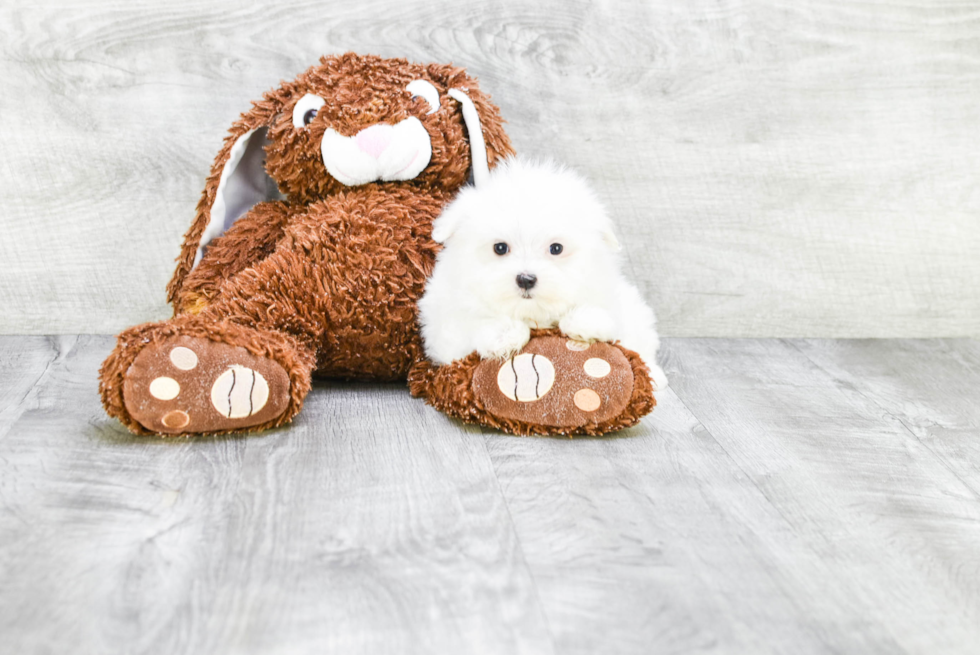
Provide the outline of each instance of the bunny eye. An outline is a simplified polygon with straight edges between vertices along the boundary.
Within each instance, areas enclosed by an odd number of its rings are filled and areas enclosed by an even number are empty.
[[[293,124],[296,129],[304,129],[313,119],[316,115],[318,111],[325,103],[323,99],[312,94],[307,94],[296,103],[293,112]]]
[[[430,82],[423,80],[415,80],[406,86],[406,90],[412,94],[412,98],[421,97],[430,105],[431,109],[427,114],[431,114],[438,110],[440,106],[439,94],[437,90]]]

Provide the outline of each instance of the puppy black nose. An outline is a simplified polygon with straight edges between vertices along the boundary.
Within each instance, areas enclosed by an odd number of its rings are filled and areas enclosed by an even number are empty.
[[[527,273],[519,273],[516,278],[517,285],[524,290],[529,290],[535,286],[537,279],[535,275]]]

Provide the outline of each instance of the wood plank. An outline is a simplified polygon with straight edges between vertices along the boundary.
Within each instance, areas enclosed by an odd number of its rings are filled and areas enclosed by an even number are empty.
[[[96,392],[96,369],[113,344],[110,337],[81,337],[76,347],[52,364],[32,403],[0,440],[0,535],[0,633],[11,652],[256,653],[282,652],[405,653],[463,652],[550,653],[553,645],[482,439],[412,399],[402,385],[317,385],[294,425],[257,436],[187,440],[134,438],[103,414]]]
[[[70,349],[75,337],[49,337],[0,335],[0,438],[32,402],[36,400],[36,388],[47,372],[51,364]]]
[[[980,342],[967,339],[934,339],[930,340],[794,340],[789,342],[841,384],[862,395],[904,426],[921,444],[932,452],[980,499],[980,360]]]
[[[947,450],[942,459],[911,433],[896,414],[884,409],[852,384],[820,368],[791,343],[768,340],[725,340],[693,339],[669,343],[675,368],[671,386],[785,521],[801,549],[795,558],[773,563],[790,582],[787,589],[805,610],[811,627],[839,641],[841,652],[973,653],[980,647],[980,581],[974,573],[980,568],[980,508],[975,491],[978,469],[968,476],[970,451]],[[975,374],[961,370],[959,375],[931,381],[938,394],[972,383]],[[904,348],[890,344],[874,344],[864,356],[865,360],[888,358]],[[919,365],[922,353],[909,350],[905,363]],[[977,408],[960,416],[975,425]],[[849,356],[836,359],[841,371],[849,368]],[[808,352],[834,349],[807,346]],[[860,342],[847,345],[859,351]],[[948,462],[959,457],[955,468]]]
[[[467,65],[501,106],[516,146],[525,154],[557,157],[589,176],[619,222],[630,270],[659,312],[665,336],[980,336],[980,298],[972,281],[980,278],[980,197],[974,173],[980,169],[980,53],[978,0],[885,2],[855,0],[692,0],[624,0],[620,2],[376,0],[331,5],[287,0],[262,8],[227,0],[204,3],[94,0],[84,3],[14,0],[0,6],[1,151],[0,274],[0,333],[114,332],[131,324],[168,316],[163,291],[212,158],[231,122],[267,89],[307,68],[322,54],[349,50]]]

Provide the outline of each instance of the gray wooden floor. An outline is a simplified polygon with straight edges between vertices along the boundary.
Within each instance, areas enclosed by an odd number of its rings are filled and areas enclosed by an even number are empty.
[[[411,398],[401,385],[317,384],[294,425],[258,436],[185,440],[134,438],[103,414],[96,393],[96,370],[113,343],[109,337],[0,337],[0,651],[7,653],[454,653],[978,653],[980,645],[980,342],[968,340],[865,341],[669,339],[664,349],[670,384],[654,414],[637,429],[606,439],[517,438],[461,426]]]

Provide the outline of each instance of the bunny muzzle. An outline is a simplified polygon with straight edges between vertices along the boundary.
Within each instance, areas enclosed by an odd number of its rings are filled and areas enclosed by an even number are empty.
[[[417,117],[409,117],[394,125],[379,123],[366,128],[351,137],[344,137],[331,128],[326,130],[321,142],[321,151],[324,164],[329,174],[346,186],[355,186],[378,181],[401,181],[413,179],[429,164],[432,152],[431,141],[428,133]]]

